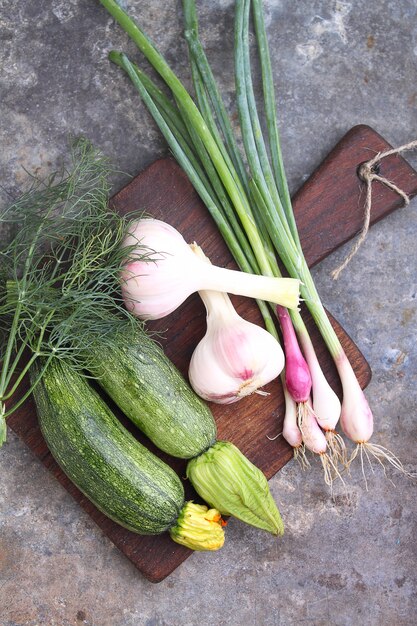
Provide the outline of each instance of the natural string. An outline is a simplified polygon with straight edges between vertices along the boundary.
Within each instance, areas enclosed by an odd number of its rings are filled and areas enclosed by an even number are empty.
[[[375,166],[385,157],[405,151],[417,148],[417,139],[397,148],[378,153],[376,156],[362,165],[359,170],[359,174],[361,178],[366,184],[366,196],[364,214],[364,223],[355,243],[347,256],[340,266],[335,269],[331,274],[334,280],[336,280],[355,255],[366,238],[369,229],[371,212],[372,198],[372,185],[373,181],[378,181],[393,190],[403,198],[405,206],[409,204],[410,200],[408,196],[403,190],[387,179],[378,175]]]

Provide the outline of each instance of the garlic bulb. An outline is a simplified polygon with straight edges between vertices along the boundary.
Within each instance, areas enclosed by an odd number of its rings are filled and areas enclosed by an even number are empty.
[[[159,319],[174,311],[189,295],[200,290],[213,290],[251,297],[282,304],[290,308],[297,308],[299,299],[299,281],[295,279],[259,276],[222,268],[207,263],[194,254],[179,232],[171,226],[161,221],[153,219],[141,219],[135,222],[123,245],[133,248],[137,246],[140,251],[143,246],[154,252],[145,260],[135,258],[135,252],[131,253],[131,257],[123,268],[121,279],[122,294],[126,305],[133,313],[144,319]]]
[[[210,291],[199,291],[207,312],[207,332],[196,348],[192,356],[189,368],[189,380],[196,393],[206,400],[226,404],[233,403],[254,392],[262,393],[258,389],[278,377],[284,366],[284,354],[278,341],[266,330],[241,318],[234,308],[227,294]]]

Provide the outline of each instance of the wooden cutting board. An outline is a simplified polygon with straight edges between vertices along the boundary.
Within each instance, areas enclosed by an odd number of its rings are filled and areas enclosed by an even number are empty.
[[[357,126],[347,133],[294,197],[294,206],[301,239],[309,266],[314,265],[356,234],[362,226],[364,186],[357,176],[358,166],[376,153],[390,148],[386,141],[367,126]],[[143,209],[150,215],[165,220],[181,231],[187,241],[198,241],[214,264],[235,267],[230,255],[208,214],[183,172],[172,159],[162,159],[151,165],[113,198],[113,204],[121,212]],[[33,404],[31,399],[9,418],[8,424],[31,449],[95,521],[105,533],[148,579],[154,582],[161,581],[193,552],[172,542],[167,534],[153,537],[137,535],[115,524],[96,509],[66,477],[52,458],[40,433]],[[284,401],[279,382],[273,381],[265,389],[271,394],[267,397],[254,395],[230,406],[211,405],[218,427],[218,438],[232,441],[270,478],[292,458],[292,451],[281,436],[272,441],[267,438],[281,432],[284,410]],[[176,312],[165,319],[150,323],[149,327],[162,333],[160,341],[169,357],[185,375],[193,349],[205,332],[205,310],[197,295],[188,299]],[[417,194],[417,173],[399,156],[392,156],[382,160],[381,175],[390,179],[411,196]],[[370,382],[370,368],[358,349],[339,325],[332,321],[363,388]],[[372,215],[372,224],[403,204],[401,198],[389,189],[377,183],[374,189]],[[340,387],[334,366],[310,318],[306,316],[307,325],[329,381],[340,394]],[[236,308],[242,316],[254,322],[262,323],[256,303],[248,299],[233,297]],[[173,459],[161,453],[119,414],[128,429],[184,476],[185,462]],[[187,498],[195,497],[192,489],[186,484]],[[227,539],[223,550],[228,550]]]

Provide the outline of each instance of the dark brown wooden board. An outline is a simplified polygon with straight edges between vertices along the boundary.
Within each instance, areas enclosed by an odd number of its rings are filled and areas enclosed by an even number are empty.
[[[314,265],[358,232],[362,223],[363,185],[356,174],[358,166],[377,152],[388,149],[390,145],[369,127],[357,126],[347,133],[294,197],[294,205],[301,238],[309,265]],[[170,158],[156,162],[139,175],[113,198],[113,204],[121,212],[143,209],[149,214],[163,219],[179,229],[187,240],[199,242],[213,262],[225,266],[234,267],[233,261],[209,216],[183,172]],[[160,582],[193,552],[172,542],[167,534],[154,537],[139,536],[119,526],[100,513],[71,483],[53,460],[40,433],[33,403],[29,401],[9,418],[8,424],[31,449],[97,523],[103,531],[150,581]],[[271,441],[266,437],[281,432],[284,405],[279,383],[275,381],[265,389],[271,393],[268,397],[254,395],[230,406],[211,405],[218,427],[219,438],[232,440],[270,478],[292,457],[292,451],[282,438]],[[205,328],[205,313],[199,297],[193,296],[168,318],[149,324],[150,328],[162,332],[161,344],[172,361],[186,374],[190,357]],[[395,182],[411,196],[417,194],[417,173],[398,155],[383,160],[381,173]],[[370,382],[370,369],[361,353],[337,322],[333,322],[363,388]],[[372,224],[401,205],[401,199],[389,189],[379,185],[374,191]],[[339,394],[340,388],[335,370],[321,339],[307,315],[306,320],[327,377]],[[252,321],[261,323],[257,306],[250,300],[234,297],[233,301],[240,314]],[[185,463],[158,453],[184,476]],[[125,420],[124,424],[154,451],[155,447]],[[187,497],[193,497],[193,491],[186,485]]]

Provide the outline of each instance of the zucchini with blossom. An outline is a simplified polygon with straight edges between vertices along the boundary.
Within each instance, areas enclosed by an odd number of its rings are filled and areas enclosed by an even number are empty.
[[[193,550],[216,550],[222,547],[225,538],[220,513],[203,505],[185,502],[182,482],[173,470],[134,438],[122,425],[104,401],[81,374],[74,371],[63,360],[55,359],[47,367],[33,392],[41,431],[53,456],[64,472],[80,490],[99,510],[119,524],[138,534],[150,535],[168,532],[173,540]],[[39,362],[31,367],[31,376],[34,381],[39,377],[41,366]]]
[[[270,492],[265,475],[243,455],[239,449],[229,442],[217,441],[215,421],[207,405],[201,400],[154,340],[138,327],[135,334],[122,332],[111,349],[103,350],[99,336],[95,337],[93,353],[90,359],[90,370],[99,384],[121,410],[157,447],[173,456],[190,460],[187,466],[187,475],[199,495],[211,506],[218,509],[222,515],[231,515],[247,523],[277,535],[283,534],[283,524],[279,512]],[[200,463],[205,463],[207,470],[202,481],[199,471]]]

